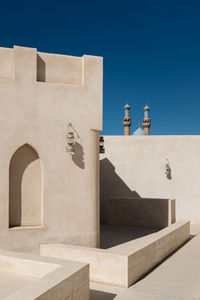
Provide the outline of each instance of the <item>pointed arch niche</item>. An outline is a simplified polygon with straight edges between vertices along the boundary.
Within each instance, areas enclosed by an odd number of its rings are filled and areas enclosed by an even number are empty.
[[[9,171],[9,228],[20,226],[36,226],[41,225],[42,194],[42,169],[40,160],[38,154],[33,147],[28,144],[24,144],[24,145],[17,149],[13,155],[10,162]]]

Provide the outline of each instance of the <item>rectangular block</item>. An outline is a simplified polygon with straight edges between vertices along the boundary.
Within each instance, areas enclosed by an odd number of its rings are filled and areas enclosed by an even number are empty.
[[[0,48],[0,79],[14,79],[14,53],[13,49],[4,48]]]
[[[17,82],[21,81],[22,82],[36,82],[36,64],[37,50],[34,48],[30,48],[24,47],[14,46],[14,55],[15,81]]]

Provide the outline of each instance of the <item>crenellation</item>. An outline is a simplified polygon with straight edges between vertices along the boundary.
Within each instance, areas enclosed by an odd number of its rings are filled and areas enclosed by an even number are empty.
[[[0,79],[3,79],[10,80],[14,79],[14,53],[13,49],[6,48],[2,48],[1,46],[0,51]]]
[[[37,50],[36,48],[32,48],[24,47],[14,46],[14,73],[15,82],[29,82],[33,83],[36,82],[36,68]]]
[[[77,85],[81,85],[82,81],[82,58],[80,57],[76,57],[65,55],[61,55],[53,54],[38,52],[37,55],[37,81],[41,82],[54,83],[72,84]]]
[[[99,84],[100,90],[102,87],[102,67],[103,61],[102,57],[83,55],[82,57],[78,57],[66,55],[62,55],[40,52],[35,48],[16,46],[15,45],[13,49],[7,48],[0,48],[0,79],[17,81],[42,82],[47,83],[60,84],[85,86],[90,87],[90,90],[95,89]]]

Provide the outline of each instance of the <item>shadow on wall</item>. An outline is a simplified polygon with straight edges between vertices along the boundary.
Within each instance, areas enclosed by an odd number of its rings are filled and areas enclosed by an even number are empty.
[[[172,173],[171,169],[168,158],[167,161],[167,162],[165,166],[166,171],[165,172],[167,179],[172,180]]]
[[[37,54],[37,81],[40,82],[46,82],[46,64],[44,60]]]
[[[115,294],[104,292],[96,290],[90,289],[90,299],[95,300],[113,300],[117,295]]]
[[[100,192],[101,214],[101,225],[109,225],[130,226],[148,228],[163,228],[175,222],[175,200],[164,199],[154,198],[142,198],[136,191],[132,191],[120,177],[116,174],[115,169],[111,162],[106,158],[100,161]]]
[[[103,249],[108,249],[127,242],[149,235],[156,232],[160,230],[160,229],[145,228],[129,226],[125,226],[105,225],[101,225],[100,232],[100,248]]]
[[[115,171],[115,169],[112,163],[106,158],[105,158],[101,160],[100,161],[100,206],[101,214],[100,212],[101,220],[101,224],[105,224],[105,213],[104,215],[105,207],[105,202],[108,197],[121,197],[119,196],[127,197],[140,198],[140,195],[135,191],[130,190],[130,189],[126,184],[118,175]]]
[[[82,145],[80,144],[81,143],[75,142],[74,151],[74,155],[72,157],[73,162],[80,168],[83,169],[85,168],[84,158],[84,154]]]
[[[169,169],[167,173],[167,178],[170,180],[172,180],[172,174],[170,166]]]
[[[111,162],[106,158],[101,160],[100,161],[100,179],[101,191],[101,195],[117,196],[117,197],[121,196],[132,197],[140,197],[140,196],[136,191],[132,191],[126,184],[119,176],[115,171],[115,168]]]

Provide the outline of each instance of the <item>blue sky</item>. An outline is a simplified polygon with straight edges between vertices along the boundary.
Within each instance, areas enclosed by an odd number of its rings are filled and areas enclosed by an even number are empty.
[[[143,108],[146,103],[151,107],[150,113],[152,121],[151,134],[200,134],[200,1],[159,0],[105,1],[71,1],[34,0],[24,1],[2,1],[0,13],[0,47],[12,47],[16,45],[34,47],[41,51],[80,56],[87,54],[103,56],[104,60],[104,99],[103,134],[123,134],[122,120],[123,116],[123,106],[128,102],[131,107],[132,122],[131,133],[135,130],[143,117]]]

